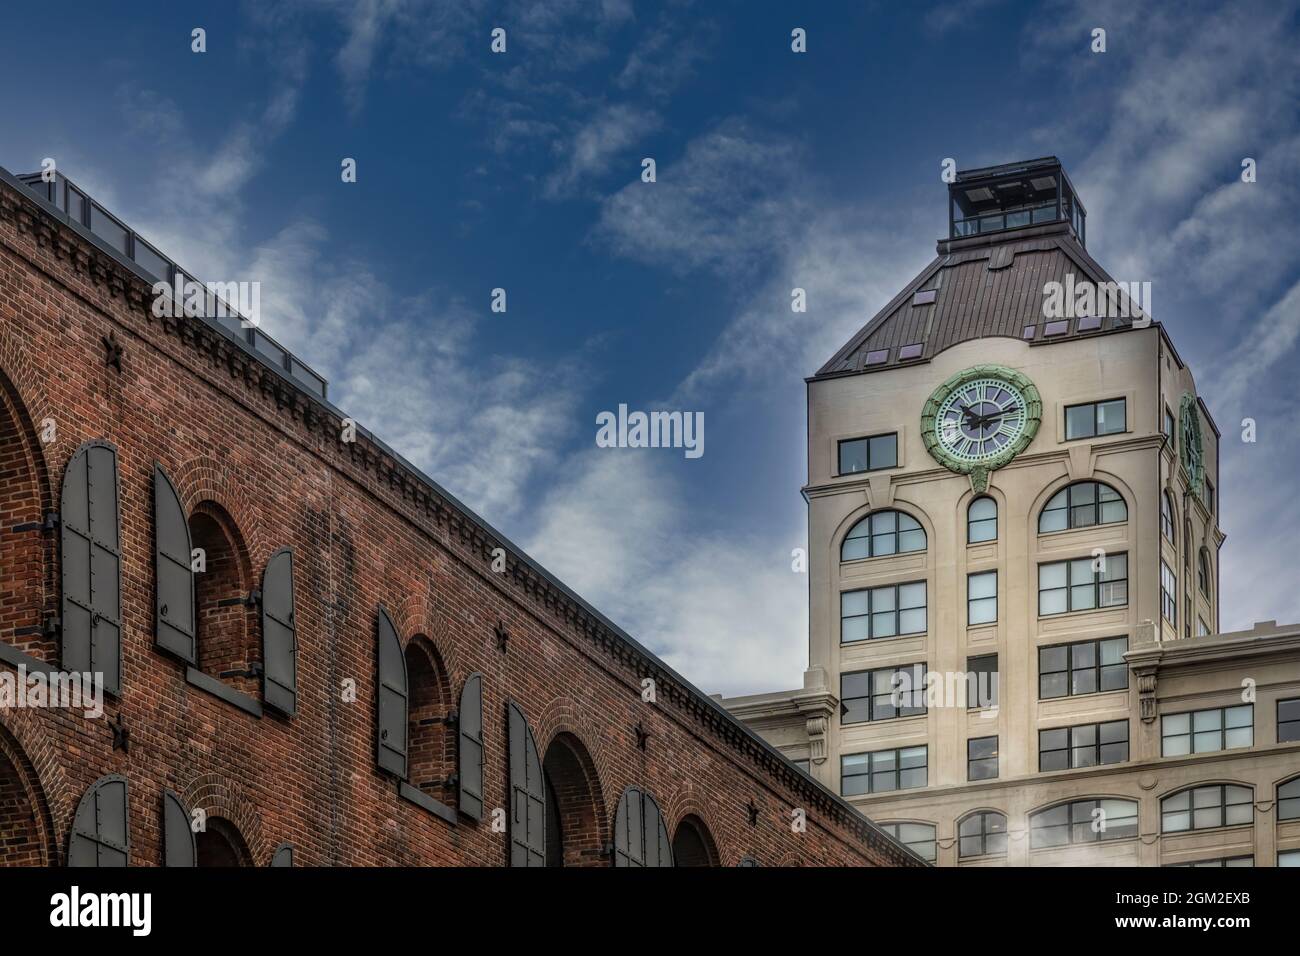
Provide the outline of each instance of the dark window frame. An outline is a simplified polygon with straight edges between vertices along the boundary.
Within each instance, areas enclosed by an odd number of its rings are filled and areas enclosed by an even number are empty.
[[[924,788],[928,786],[929,752],[928,744],[881,749],[876,751],[858,752],[841,755],[841,794],[845,796],[858,796]],[[923,751],[925,755],[925,763],[918,767],[901,767],[903,751]],[[865,771],[853,774],[845,774],[845,761],[854,757],[866,757]],[[925,782],[907,787],[901,786],[903,772],[923,770]],[[866,778],[867,790],[849,794],[844,786],[847,779]],[[895,785],[887,789],[876,789],[875,778],[886,774],[892,774]],[[875,770],[876,758],[891,754],[893,761],[892,770]]]
[[[1117,664],[1103,664],[1102,659],[1102,645],[1122,641],[1125,653],[1129,647],[1127,635],[1038,646],[1038,700],[1055,700],[1128,689],[1128,663],[1122,660]],[[1043,677],[1064,674],[1066,678],[1066,692],[1062,694],[1045,695],[1043,687]],[[1065,670],[1044,670],[1043,661],[1044,651],[1065,650]],[[1118,668],[1124,675],[1124,685],[1113,687],[1104,687],[1104,675],[1107,670]],[[1075,666],[1075,647],[1092,646],[1092,665]],[[1075,674],[1092,672],[1094,689],[1090,691],[1075,691]]]
[[[921,821],[915,821],[904,820],[876,823],[877,827],[927,862],[934,863],[937,858],[937,825]],[[905,841],[901,835],[901,828],[906,826],[923,827],[929,828],[930,834],[929,839]],[[928,845],[928,852],[923,853],[916,848]]]
[[[837,441],[837,467],[836,476],[856,475],[879,470],[885,470],[899,467],[898,460],[898,431],[880,433],[849,439],[841,439]],[[871,450],[873,439],[892,438],[894,447],[893,459],[892,464],[873,466]],[[853,471],[843,471],[844,455],[844,445],[862,442],[866,467]]]
[[[970,781],[998,779],[1000,772],[1000,753],[998,747],[998,734],[979,737],[967,738],[967,780]],[[973,756],[972,751],[973,745],[993,740],[993,755]],[[991,763],[993,771],[992,775],[973,775],[973,770],[976,764],[983,766]]]
[[[999,617],[999,576],[996,568],[982,571],[967,573],[967,617],[966,622],[968,627],[974,627],[985,626],[998,623]],[[991,577],[994,583],[993,595],[971,598],[971,583],[974,578]],[[972,620],[972,608],[973,602],[993,602],[993,618],[976,622]]]
[[[1276,734],[1278,743],[1293,742],[1300,741],[1300,697],[1280,699],[1276,701]],[[1283,704],[1294,704],[1296,712],[1294,717],[1283,718],[1282,709]],[[1284,736],[1283,731],[1284,726],[1293,731],[1294,736]]]
[[[1079,724],[1038,729],[1038,772],[1052,772],[1115,765],[1129,762],[1131,741],[1129,720],[1125,718],[1117,720],[1090,722]],[[1058,733],[1065,730],[1065,747],[1044,748],[1044,735]],[[1103,741],[1103,728],[1121,725],[1125,726],[1123,741],[1117,740]],[[1112,760],[1102,760],[1103,748],[1116,746],[1122,742],[1124,750],[1122,759]],[[1066,765],[1062,767],[1044,767],[1044,754],[1065,754]],[[1075,763],[1076,753],[1090,749],[1094,758],[1092,763]],[[1091,744],[1076,742],[1076,734],[1086,730],[1093,732]]]
[[[1041,809],[1029,815],[1030,849],[1058,849],[1062,847],[1137,838],[1139,834],[1139,805],[1137,801],[1124,798],[1100,797],[1068,800]],[[1132,815],[1118,818],[1126,821],[1131,819],[1132,832],[1109,835],[1109,826],[1093,831],[1091,824],[1093,810],[1102,809],[1104,803],[1123,804],[1132,808]],[[1062,843],[1037,843],[1040,834],[1055,829],[1065,827],[1067,839]],[[1037,822],[1047,814],[1066,807],[1066,822],[1044,824]],[[1090,833],[1094,835],[1081,839],[1075,839],[1080,833]],[[1086,815],[1086,819],[1078,819],[1082,815]],[[1086,824],[1087,830],[1079,829]]]
[[[927,633],[928,629],[928,585],[926,579],[920,579],[872,587],[851,589],[841,592],[841,617],[840,644],[859,644],[865,641],[882,640]],[[874,611],[874,593],[893,590],[893,600],[894,632],[889,634],[874,635],[874,619],[877,614],[887,614],[890,610]],[[844,639],[844,621],[849,618],[867,617],[868,637],[848,640]],[[868,609],[865,614],[845,615],[843,607],[844,595],[866,593],[868,597]],[[901,608],[899,595],[901,588],[918,584],[922,586],[925,596],[924,604]],[[924,612],[925,624],[920,630],[901,631],[902,612],[920,610]]]
[[[896,508],[884,508],[870,512],[852,525],[841,543],[840,554],[841,563],[918,553],[923,553],[928,550],[928,535],[918,519],[906,512]],[[901,550],[899,546],[901,537],[905,534],[914,534],[920,532],[922,543],[920,547]],[[846,557],[845,552],[850,541],[865,541],[868,554],[852,557]],[[892,531],[875,531],[876,519],[885,516],[892,516]],[[877,553],[878,540],[893,536],[894,542],[894,550]],[[900,529],[900,518],[906,518],[915,524],[915,528]],[[867,527],[865,534],[854,534],[863,526]]]
[[[995,810],[977,810],[967,815],[957,822],[958,859],[972,859],[984,857],[1003,857],[1007,855],[1008,831],[1006,814]],[[978,833],[962,833],[970,822],[978,822]],[[968,841],[976,841],[972,846],[978,846],[978,852],[967,852]],[[998,819],[1001,823],[1001,831],[994,828]],[[990,850],[990,837],[995,848]],[[1001,844],[1001,849],[996,849],[997,844]]]
[[[1300,776],[1295,776],[1278,784],[1276,790],[1276,812],[1278,821],[1300,820]]]
[[[1127,501],[1120,491],[1107,483],[1093,480],[1083,480],[1069,483],[1052,494],[1039,512],[1038,525],[1038,535],[1056,534],[1088,528],[1127,523],[1129,515]],[[1124,513],[1122,518],[1110,520],[1101,520],[1102,504],[1110,504],[1116,501],[1122,505]],[[1057,511],[1065,511],[1066,524],[1064,528],[1043,529],[1044,517]],[[1076,513],[1090,506],[1094,509],[1094,520],[1090,522],[1076,522]],[[1092,501],[1075,502],[1075,490],[1092,489]],[[1052,508],[1052,503],[1062,494],[1066,495],[1064,508]],[[1115,498],[1102,500],[1103,489],[1113,494]]]
[[[1128,429],[1127,410],[1127,400],[1124,395],[1111,398],[1067,405],[1064,410],[1065,441],[1073,441],[1127,433]],[[1098,417],[1102,406],[1111,404],[1117,402],[1123,406],[1124,426],[1119,429],[1102,432],[1098,431]],[[1070,413],[1073,409],[1092,408],[1091,423],[1091,431],[1087,434],[1069,435]]]
[[[1092,557],[1039,562],[1038,617],[1052,617],[1065,614],[1092,611],[1118,607],[1127,607],[1129,602],[1127,551],[1106,555],[1103,560],[1108,563],[1113,559],[1123,558],[1125,563],[1124,577],[1106,579],[1101,576],[1107,572],[1099,572],[1090,568],[1093,579],[1092,583],[1094,603],[1088,607],[1074,608],[1073,604],[1075,587],[1084,587],[1085,582],[1073,582],[1073,571],[1076,561],[1094,561]],[[1042,568],[1059,564],[1064,565],[1066,569],[1066,608],[1060,611],[1042,612],[1042,596],[1045,591],[1055,591],[1061,588],[1043,588],[1041,578]],[[1113,584],[1123,581],[1125,586],[1125,600],[1121,603],[1101,603],[1102,585]]]
[[[1222,829],[1229,827],[1254,825],[1254,788],[1246,785],[1230,783],[1197,784],[1183,788],[1160,798],[1160,834],[1177,834]],[[1195,792],[1217,790],[1218,804],[1198,807],[1195,803]],[[1197,811],[1218,809],[1219,823],[1207,825],[1196,825]],[[1249,807],[1250,820],[1228,823],[1229,807]],[[1167,818],[1186,813],[1189,825],[1182,828],[1171,828],[1167,826]],[[1166,805],[1171,801],[1185,796],[1187,800],[1187,809],[1166,809]],[[1229,789],[1236,791],[1244,791],[1248,797],[1243,801],[1228,802]]]
[[[979,495],[970,502],[967,509],[967,544],[971,545],[998,541],[998,505],[997,500],[988,495]],[[972,518],[972,512],[976,505],[985,502],[991,504],[993,508],[993,513],[991,517]],[[991,523],[993,531],[992,537],[976,539],[972,537],[972,531],[975,525],[985,526]]]
[[[978,674],[991,674],[992,678],[988,683],[992,698],[987,706],[998,707],[999,691],[998,687],[1000,676],[997,653],[968,656],[966,661],[967,683],[967,709],[982,709],[985,705],[978,700],[978,691],[979,685]],[[993,670],[986,670],[973,666],[978,662],[983,662],[991,659],[993,663]],[[976,695],[973,703],[971,699],[971,675],[975,676]]]
[[[914,663],[851,671],[841,673],[840,722],[842,726],[848,726],[925,715],[927,711],[925,682],[926,662]],[[912,697],[909,704],[893,704],[894,693],[900,689],[894,686],[895,676],[911,671],[913,687],[903,695]],[[849,696],[845,688],[845,679],[864,675],[867,679],[866,695]],[[850,702],[865,702],[867,717],[850,720],[846,718],[852,709]],[[877,715],[878,702],[883,696],[888,702],[880,705],[882,713],[887,707],[895,713]],[[882,678],[887,678],[887,684],[883,689],[880,684]],[[915,703],[918,697],[922,700],[919,706]],[[920,680],[915,679],[919,674]]]
[[[1225,706],[1182,711],[1161,715],[1161,756],[1187,756],[1199,753],[1215,753],[1230,750],[1238,750],[1254,746],[1255,739],[1254,704],[1234,704]],[[1199,750],[1195,749],[1197,735],[1214,732],[1213,729],[1196,731],[1196,715],[1217,712],[1219,716],[1219,724],[1217,728],[1220,746],[1209,750]],[[1251,731],[1250,743],[1229,748],[1226,744],[1228,730],[1240,730],[1248,726]],[[1251,715],[1250,724],[1231,727],[1227,727],[1227,711],[1248,709]],[[1188,716],[1188,732],[1170,734],[1165,732],[1166,721],[1173,717]],[[1166,754],[1166,741],[1171,738],[1188,737],[1189,748],[1184,754]]]

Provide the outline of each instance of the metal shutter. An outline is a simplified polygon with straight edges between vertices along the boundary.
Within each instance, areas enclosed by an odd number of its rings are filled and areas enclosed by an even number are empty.
[[[275,849],[270,866],[274,868],[284,868],[293,867],[294,863],[294,848],[292,844],[284,843]]]
[[[89,787],[79,803],[73,822],[68,861],[71,867],[126,867],[129,860],[128,793],[127,780],[119,775],[108,775],[101,778]]]
[[[458,771],[459,785],[458,808],[461,813],[477,821],[481,820],[483,807],[483,757],[484,753],[482,729],[482,674],[474,673],[467,678],[460,699],[458,721]]]
[[[184,509],[173,484],[159,464],[154,467],[155,560],[157,585],[156,596],[156,645],[192,664],[196,663],[195,587],[192,566],[192,541]]]
[[[120,587],[120,538],[118,514],[118,481],[116,451],[110,446],[97,442],[84,445],[73,457],[66,468],[61,502],[62,636],[62,660],[65,670],[101,674],[105,690],[121,694]]]
[[[618,867],[670,867],[674,865],[666,824],[657,802],[650,794],[636,787],[629,787],[620,798],[615,820],[614,865]]]
[[[196,844],[189,810],[178,795],[168,789],[163,792],[164,852],[164,866],[169,867],[196,867],[197,857]]]
[[[291,549],[286,548],[276,551],[270,558],[264,571],[262,594],[263,682],[263,699],[265,704],[288,716],[293,716],[296,711],[296,629],[294,603],[293,555]]]
[[[522,710],[513,702],[508,704],[509,761],[511,796],[511,850],[510,865],[516,867],[545,867],[545,795],[542,768],[535,741]]]
[[[401,644],[393,624],[381,606],[377,614],[378,680],[377,760],[380,767],[403,779],[407,778],[407,746],[408,686],[406,664]]]

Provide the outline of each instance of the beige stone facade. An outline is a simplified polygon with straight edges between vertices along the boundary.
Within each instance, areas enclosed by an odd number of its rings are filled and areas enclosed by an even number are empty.
[[[827,786],[844,793],[877,824],[912,823],[900,831],[942,865],[1159,865],[1233,859],[1233,865],[1290,863],[1300,848],[1300,799],[1279,809],[1278,788],[1300,774],[1300,744],[1284,701],[1300,698],[1300,626],[1257,625],[1253,631],[1219,635],[1219,548],[1217,489],[1220,435],[1163,326],[1146,320],[1048,339],[1039,334],[968,336],[915,363],[852,368],[808,380],[809,667],[802,690],[725,700],[727,706]],[[990,475],[986,494],[996,505],[996,539],[968,544],[968,510],[978,495],[970,476],[949,471],[925,450],[920,416],[927,398],[953,375],[977,365],[1003,366],[1029,377],[1042,397],[1041,424],[1028,447]],[[920,665],[943,685],[958,686],[972,659],[996,655],[997,705],[980,706],[932,694],[922,713],[873,719],[870,701],[843,701],[842,676],[901,665]],[[912,338],[933,343],[944,314],[944,271],[954,254],[970,248],[988,259],[971,272],[989,285],[1023,246],[998,259],[1002,238],[940,243],[940,259],[874,321],[913,322]],[[850,640],[842,620],[843,593],[917,581],[925,584],[924,626],[905,636]],[[1106,607],[1040,614],[1054,599],[1039,588],[1056,580],[1039,566],[1100,556],[1125,561],[1127,586],[1106,585]],[[844,543],[864,517],[890,509],[911,517],[924,529],[924,550],[842,560]],[[1086,523],[1098,513],[1081,509],[1080,528],[1039,531],[1043,510],[1060,490],[1080,482],[1102,482],[1122,498],[1105,523]],[[1066,407],[1123,398],[1124,430],[1091,438],[1067,438]],[[841,474],[840,441],[896,433],[896,466]],[[1202,426],[1205,485],[1198,489],[1181,458],[1184,396]],[[996,571],[996,621],[968,621],[968,575]],[[908,748],[908,763],[918,764],[923,746],[925,771],[890,775],[890,757],[864,768],[858,755]],[[977,762],[993,779],[971,779],[967,741],[995,737],[994,758]],[[1040,653],[1040,649],[1121,639],[1105,646],[1111,665],[1100,690],[1100,645]],[[1093,268],[1073,232],[1066,230],[1059,247]],[[1077,726],[1062,756],[1058,737],[1039,732]],[[928,304],[911,290],[938,286],[939,308]],[[970,816],[983,810],[1006,816],[1005,823]],[[977,821],[992,829],[993,837],[974,838]],[[929,307],[936,312],[918,323],[911,311]],[[1057,659],[1079,664],[1056,675]],[[1041,300],[1023,306],[1028,324]],[[1068,769],[1039,769],[1063,758]],[[1084,588],[1079,603],[1099,601]],[[887,771],[854,777],[878,765]]]

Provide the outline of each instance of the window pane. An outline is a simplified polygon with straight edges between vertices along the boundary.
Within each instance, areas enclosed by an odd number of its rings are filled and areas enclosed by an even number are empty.
[[[869,466],[871,470],[897,467],[897,438],[896,434],[884,435],[870,438]]]
[[[840,441],[839,446],[839,474],[848,474],[865,471],[867,466],[867,443],[864,438],[850,441]]]
[[[1101,403],[1097,407],[1097,434],[1102,435],[1122,432],[1126,430],[1125,415],[1125,400],[1119,400]]]
[[[1094,428],[1094,406],[1089,405],[1067,407],[1066,412],[1066,440],[1092,436]]]

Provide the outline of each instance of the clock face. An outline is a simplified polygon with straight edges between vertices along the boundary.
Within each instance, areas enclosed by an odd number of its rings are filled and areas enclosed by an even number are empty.
[[[980,377],[959,385],[940,403],[934,422],[934,438],[945,453],[960,462],[978,464],[1000,457],[1025,435],[1028,417],[1026,396],[1019,387],[999,377]]]

